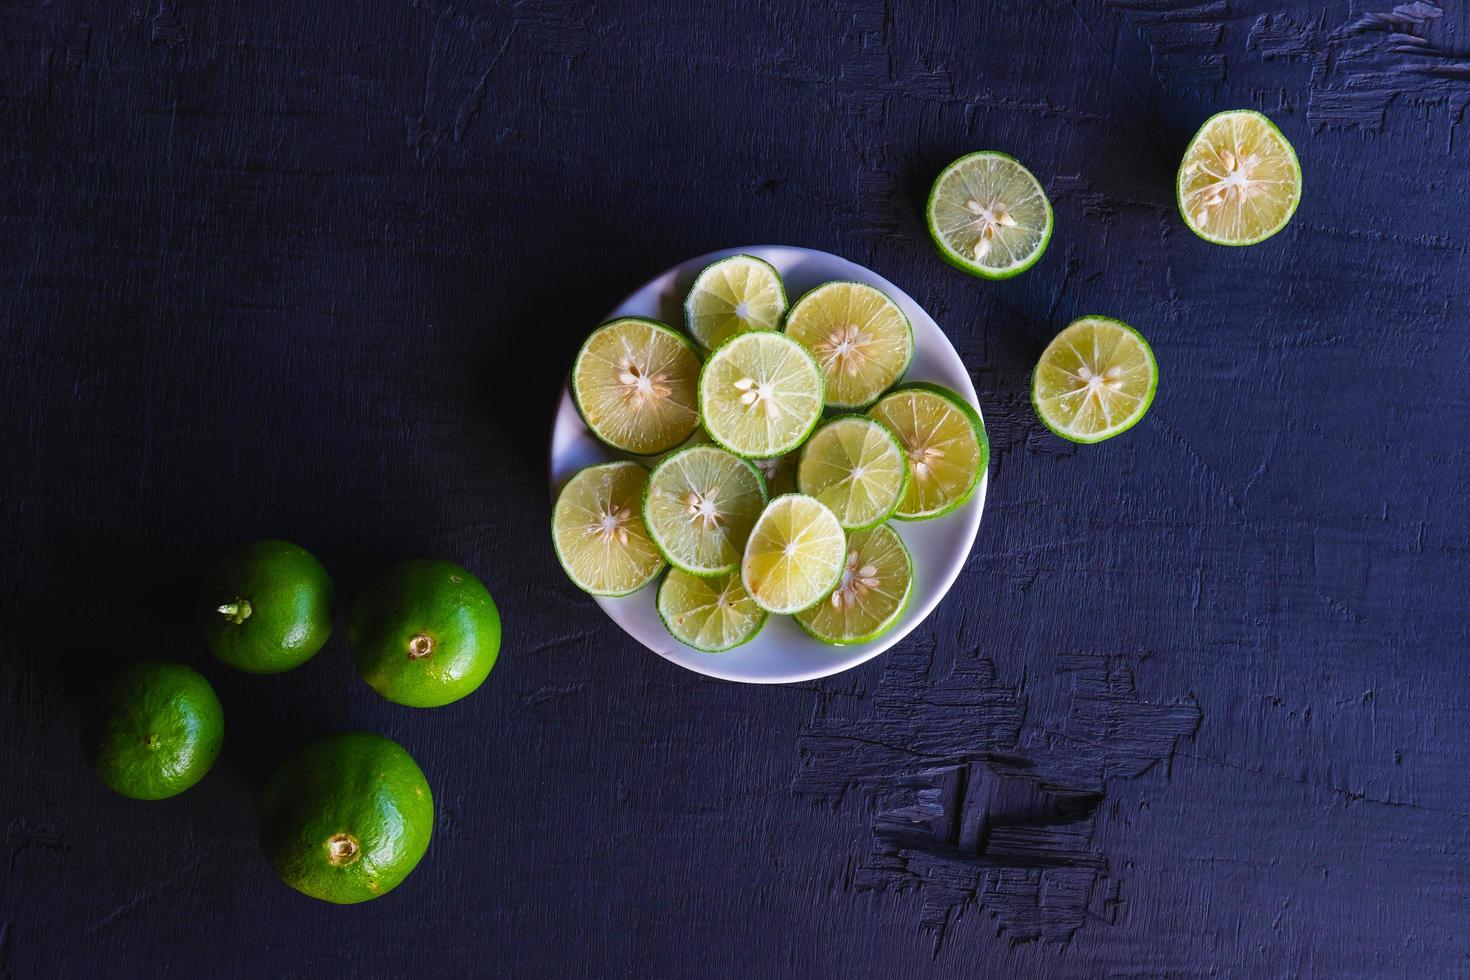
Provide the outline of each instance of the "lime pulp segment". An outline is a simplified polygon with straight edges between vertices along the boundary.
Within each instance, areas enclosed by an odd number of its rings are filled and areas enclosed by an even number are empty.
[[[845,535],[836,518],[828,508],[813,498],[799,494],[791,494],[772,500],[758,520],[747,544],[741,567],[742,584],[758,606],[768,611],[780,614],[797,612],[821,600],[835,585],[844,566],[846,554]]]
[[[761,259],[741,254],[722,259],[705,268],[694,281],[685,303],[686,324],[691,335],[707,349],[713,349],[737,334],[755,330],[779,330],[788,304],[783,284],[775,268]]]
[[[772,458],[799,447],[818,420],[824,405],[822,373],[804,346],[784,334],[762,331],[737,335],[710,355],[699,377],[699,413],[707,432],[718,445],[747,458]]]
[[[1131,428],[1144,416],[1154,397],[1158,379],[1157,365],[1147,341],[1134,329],[1121,321],[1099,316],[1085,316],[1073,322],[1053,339],[1042,355],[1033,375],[1032,402],[1038,416],[1054,433],[1073,442],[1097,443]]]
[[[728,650],[747,642],[761,631],[768,614],[754,603],[742,585],[738,572],[712,577],[697,577],[673,568],[667,574],[658,591],[657,606],[660,617],[671,635],[682,643],[702,652],[716,653]]]
[[[673,567],[693,575],[719,575],[737,571],[747,538],[766,503],[765,481],[759,470],[751,463],[715,446],[699,445],[678,451],[664,458],[652,471],[643,503],[643,518],[652,540]]]
[[[649,472],[637,463],[621,461],[586,467],[573,476],[558,496],[553,512],[553,542],[559,561],[575,585],[591,594],[611,596],[626,595],[647,585],[663,567],[665,562],[649,536],[640,511]]]
[[[848,552],[841,579],[827,599],[796,615],[797,623],[815,638],[827,643],[841,645],[865,642],[875,639],[892,627],[906,607],[913,591],[913,563],[908,550],[896,532],[885,524],[849,535]]]
[[[855,408],[868,406],[903,376],[912,358],[914,345],[909,321],[897,304],[879,289],[859,282],[828,282],[809,291],[795,304],[787,318],[784,332],[802,343],[816,357],[825,378],[827,407]]]
[[[907,458],[896,436],[885,424],[867,416],[850,415],[837,417],[820,427],[803,447],[797,471],[797,483],[801,492],[817,499],[829,507],[846,530],[859,530],[881,524],[894,514],[904,497],[909,481]]]
[[[953,265],[980,277],[998,279],[1017,275],[1035,263],[1045,251],[1053,229],[1053,210],[1039,181],[1015,159],[1000,152],[982,151],[963,156],[948,166],[934,182],[926,209],[929,232],[942,256]]]
[[[867,414],[885,423],[897,436],[908,459],[910,480],[896,517],[907,520],[926,519],[948,514],[971,498],[988,463],[988,441],[981,418],[961,395],[937,385],[917,383],[903,386],[881,399]]]
[[[1245,245],[1259,243],[1282,229],[1293,215],[1301,198],[1302,172],[1294,150],[1280,130],[1265,116],[1252,110],[1234,110],[1212,116],[1191,141],[1181,164],[1177,181],[1178,204],[1184,221],[1196,234],[1216,244]]]
[[[583,419],[596,436],[613,448],[639,455],[654,455],[680,445],[697,427],[696,391],[701,362],[692,342],[657,321],[623,317],[597,328],[584,343],[572,368],[572,390]]]

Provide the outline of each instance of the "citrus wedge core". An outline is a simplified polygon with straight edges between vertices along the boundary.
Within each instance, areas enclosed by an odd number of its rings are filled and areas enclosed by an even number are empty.
[[[1138,331],[1120,321],[1096,315],[1077,319],[1054,338],[1043,353],[1033,375],[1032,402],[1039,419],[1057,435],[1074,442],[1094,444],[1128,430],[1142,418],[1152,402],[1158,381],[1157,365],[1149,345]]]
[[[1016,275],[1031,267],[1045,251],[1053,230],[1053,210],[1039,181],[1015,159],[1000,152],[982,151],[963,156],[944,169],[934,183],[927,203],[927,221],[930,234],[942,257],[954,266],[981,278],[1000,279]]]
[[[1233,110],[1212,116],[1194,137],[1185,153],[1177,178],[1177,198],[1182,217],[1193,232],[1212,243],[1227,245],[1248,245],[1263,241],[1282,229],[1294,214],[1302,193],[1302,171],[1293,148],[1277,127],[1265,116],[1252,110]]]
[[[571,376],[573,395],[585,422],[599,439],[616,449],[639,455],[653,455],[680,445],[694,430],[698,422],[694,400],[701,361],[692,343],[668,327],[651,320],[625,318],[606,323],[591,334],[576,357]]]
[[[824,374],[827,407],[855,408],[868,406],[900,379],[910,364],[914,347],[910,322],[896,303],[876,287],[856,282],[830,282],[812,289],[799,300],[788,315],[784,330],[814,355]]]
[[[830,508],[844,529],[859,530],[881,524],[894,514],[904,497],[909,479],[907,459],[897,437],[881,422],[869,417],[853,415],[835,418],[819,428],[803,447],[797,470],[797,483],[801,492],[817,499]]]
[[[779,330],[788,305],[787,298],[780,276],[771,264],[752,256],[741,254],[722,259],[705,268],[694,281],[685,303],[686,324],[691,335],[707,349],[713,349],[738,334],[756,330]]]
[[[749,641],[762,629],[768,614],[754,603],[742,585],[738,572],[714,577],[697,577],[673,568],[666,576],[658,591],[657,608],[660,616],[671,635],[682,643],[699,651],[713,653],[722,652]]]
[[[793,613],[817,603],[834,587],[844,566],[847,551],[844,532],[836,518],[826,506],[813,498],[798,493],[773,499],[759,518],[747,543],[741,567],[742,584],[758,606],[773,613]]]
[[[649,583],[664,566],[664,560],[648,534],[642,515],[642,502],[649,472],[637,463],[622,461],[590,466],[578,472],[563,488],[553,509],[553,542],[559,561],[575,585],[594,595],[616,596],[629,594]]]
[[[825,600],[796,615],[796,622],[814,638],[829,644],[842,645],[871,641],[891,628],[906,607],[913,590],[913,563],[907,548],[894,530],[885,524],[849,535],[847,558],[839,582]]]

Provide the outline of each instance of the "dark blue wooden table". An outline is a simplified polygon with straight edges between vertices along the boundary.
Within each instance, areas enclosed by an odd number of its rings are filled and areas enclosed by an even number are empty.
[[[1463,2],[1228,0],[1013,3],[516,3],[0,0],[0,433],[6,462],[0,499],[0,824],[0,976],[55,976],[1449,976],[1470,974],[1470,605],[1470,360],[1467,356],[1470,20]],[[974,374],[994,445],[989,504],[971,560],[949,599],[912,637],[864,668],[817,683],[770,689],[709,681],[671,666],[624,637],[559,573],[547,537],[547,419],[578,340],[626,291],[685,256],[753,242],[811,245],[861,261],[911,293],[944,327]],[[442,711],[388,705],[356,678],[339,636],[306,668],[268,679],[235,673],[204,654],[184,615],[201,569],[232,544],[282,536],[315,550],[347,596],[384,563],[415,555],[459,560],[485,579],[506,619],[503,659],[481,692]],[[286,751],[311,735],[364,728],[398,739],[423,763],[440,805],[433,844],[421,868],[392,895],[358,908],[319,905],[279,885],[255,844],[258,787]],[[174,658],[202,669],[227,706],[225,755],[203,784],[172,801],[143,805],[111,795],[85,770],[76,747],[77,700],[111,662]],[[1247,250],[1206,245],[1180,224],[1171,185],[1186,139],[1211,112],[1259,107],[1295,142],[1307,177],[1303,204],[1285,233]],[[1013,152],[1039,175],[1056,205],[1056,234],[1043,261],[1017,280],[988,284],[945,267],[926,240],[921,204],[940,167],[977,147]],[[1028,408],[1029,372],[1045,341],[1077,314],[1125,318],[1153,341],[1163,381],[1145,423],[1111,443],[1078,449],[1045,433]]]

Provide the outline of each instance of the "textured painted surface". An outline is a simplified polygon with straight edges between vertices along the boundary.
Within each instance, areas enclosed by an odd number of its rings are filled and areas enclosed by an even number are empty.
[[[8,461],[0,495],[0,776],[0,976],[248,974],[1050,976],[1455,976],[1470,973],[1470,807],[1467,798],[1470,506],[1466,107],[1470,102],[1470,17],[1463,3],[1106,0],[1029,4],[738,4],[364,2],[328,15],[315,3],[22,2],[0,2],[0,434]],[[973,557],[950,598],[913,637],[865,668],[819,683],[765,690],[702,680],[634,647],[559,575],[545,535],[544,420],[580,336],[631,287],[687,255],[751,241],[814,245],[866,263],[910,292],[946,329],[975,375],[995,445],[990,502]],[[418,554],[458,560],[483,576],[503,610],[508,646],[485,689],[455,706],[424,713],[385,704],[354,676],[339,637],[305,669],[250,678],[206,661],[183,618],[199,570],[231,544],[270,534],[312,547],[348,595],[387,561]],[[425,865],[390,897],[353,910],[318,906],[276,884],[255,843],[255,799],[269,768],[307,736],[362,727],[403,741],[434,784],[440,819]],[[144,805],[109,796],[82,767],[74,744],[76,701],[103,664],[149,654],[197,664],[227,706],[226,751],[214,774],[178,800]],[[1196,241],[1175,215],[1171,180],[1185,141],[1208,113],[1236,105],[1266,110],[1296,144],[1309,180],[1294,223],[1266,245],[1234,251]],[[979,146],[1014,152],[1045,181],[1058,210],[1050,253],[1021,279],[986,285],[939,263],[919,222],[928,182],[947,160]],[[1042,431],[1025,400],[1030,365],[1057,327],[1088,311],[1126,318],[1152,339],[1164,380],[1146,422],[1113,443],[1077,450]]]

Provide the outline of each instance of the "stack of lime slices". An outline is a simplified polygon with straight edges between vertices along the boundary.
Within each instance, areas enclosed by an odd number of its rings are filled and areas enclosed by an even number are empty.
[[[905,310],[882,290],[861,282],[827,282],[807,291],[789,310],[779,271],[757,257],[736,254],[711,264],[694,281],[684,305],[688,337],[664,324],[640,318],[620,318],[595,329],[578,355],[570,378],[574,399],[589,429],[607,446],[634,457],[587,467],[567,481],[556,500],[552,521],[555,552],[574,585],[597,596],[624,596],[641,589],[668,569],[657,592],[656,611],[675,640],[711,654],[732,649],[758,635],[771,614],[791,615],[810,636],[831,645],[871,642],[899,622],[914,589],[914,560],[890,520],[924,520],[950,513],[973,497],[988,464],[988,440],[979,415],[962,395],[934,384],[900,384],[914,356],[913,333]]]

